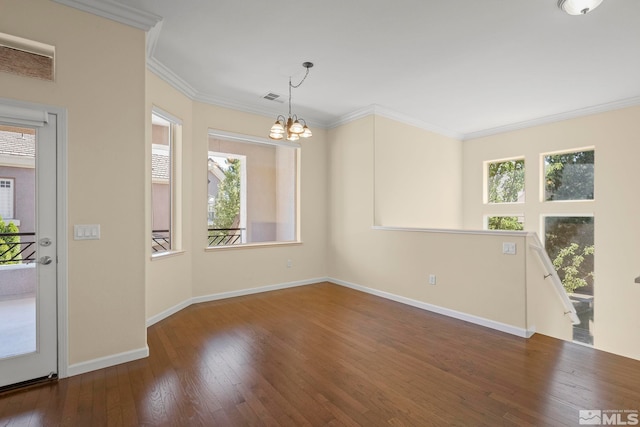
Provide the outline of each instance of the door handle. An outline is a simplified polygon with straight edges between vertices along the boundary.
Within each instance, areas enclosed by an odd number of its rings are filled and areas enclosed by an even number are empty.
[[[49,256],[43,256],[38,259],[38,263],[44,265],[48,265],[52,263],[53,261],[53,259]]]

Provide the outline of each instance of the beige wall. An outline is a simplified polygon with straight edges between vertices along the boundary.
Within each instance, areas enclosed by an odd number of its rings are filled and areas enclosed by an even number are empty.
[[[379,208],[378,192],[374,191],[374,149],[378,149],[377,117],[370,116],[332,130],[329,134],[329,250],[328,254],[329,276],[343,281],[475,316],[515,328],[526,329],[525,298],[525,268],[524,251],[515,256],[502,255],[503,236],[458,234],[454,233],[379,230],[373,229],[374,193]],[[446,181],[431,179],[418,179],[409,184],[395,186],[402,199],[416,198],[416,194],[430,194],[434,197]],[[431,151],[428,164],[438,164],[439,170],[459,170],[459,159],[448,150],[443,150],[440,154],[430,146]],[[525,236],[512,236],[508,238],[523,248]],[[408,153],[418,141],[403,140]],[[436,274],[437,282],[436,286],[428,285],[429,274]],[[422,134],[412,129],[402,135]],[[399,128],[401,124],[387,124]]]
[[[193,247],[193,295],[197,297],[270,285],[326,277],[326,207],[327,203],[326,180],[326,131],[313,128],[314,136],[301,142],[300,212],[302,244],[269,245],[265,247],[205,249],[207,245],[206,234],[194,234]],[[265,137],[272,123],[272,118],[244,113],[196,102],[194,106],[193,171],[191,176],[194,196],[192,204],[191,221],[195,231],[200,223],[203,230],[207,223],[207,176],[206,163],[208,144],[207,130],[212,129],[248,135]],[[292,261],[292,268],[287,268],[287,259]]]
[[[146,318],[150,319],[195,297],[203,297],[224,292],[240,291],[252,288],[326,277],[326,175],[326,156],[325,133],[322,129],[315,129],[313,138],[303,141],[301,152],[302,169],[301,174],[301,244],[275,245],[237,249],[226,248],[207,250],[207,153],[210,149],[208,130],[213,129],[255,136],[265,136],[271,124],[272,119],[190,101],[151,72],[147,72],[147,105],[149,118],[152,104],[183,120],[183,168],[185,172],[182,187],[184,197],[182,203],[183,219],[183,252],[176,255],[151,259],[149,252],[146,267],[146,287],[147,291]],[[150,188],[150,148],[147,153],[147,188]],[[150,211],[146,217],[148,229],[150,225]],[[292,260],[292,268],[286,268],[287,260]],[[147,212],[151,204],[147,193]]]
[[[192,116],[193,112],[192,101],[180,93],[154,74],[146,71],[146,112],[145,121],[147,133],[147,141],[145,155],[145,233],[147,245],[145,245],[146,261],[146,320],[156,316],[173,307],[190,299],[192,295],[192,234],[196,229],[189,220],[192,214],[192,181],[189,173],[193,168],[192,142],[193,136]],[[181,235],[181,244],[175,254],[151,257],[151,232],[152,224],[151,201],[151,143],[152,133],[151,116],[153,107],[159,108],[182,121],[182,137],[180,143],[174,145],[177,170],[188,171],[177,181],[176,204],[181,210],[174,213],[179,228],[178,239]],[[198,164],[206,169],[206,158]]]
[[[302,142],[300,204],[302,243],[249,248],[206,250],[206,157],[209,128],[264,137],[273,119],[191,101],[145,69],[145,33],[47,0],[3,0],[0,27],[5,32],[56,46],[56,82],[49,82],[0,73],[1,96],[68,108],[68,224],[100,223],[102,236],[100,241],[74,241],[69,233],[69,362],[74,364],[146,347],[145,320],[195,297],[330,276],[335,278],[525,329],[525,255],[505,256],[500,251],[504,236],[374,230],[373,225],[480,228],[482,215],[480,177],[481,161],[577,147],[596,146],[596,199],[593,209],[596,219],[596,347],[640,359],[635,327],[640,321],[640,286],[632,282],[637,274],[640,203],[632,193],[635,159],[639,157],[640,108],[631,108],[461,143],[372,115],[329,131],[314,129],[314,138]],[[153,104],[183,120],[182,168],[186,171],[180,191],[182,252],[152,260],[150,250],[151,217],[150,210],[151,109]],[[395,185],[399,177],[383,164],[406,164],[412,186]],[[523,212],[530,218],[537,218],[544,207],[530,207]],[[524,247],[524,236],[510,236],[508,240]],[[437,274],[438,285],[427,285],[428,274]],[[122,251],[122,238],[126,235],[128,256],[118,256]],[[537,189],[527,187],[528,194],[536,194]]]
[[[545,213],[594,214],[596,226],[595,348],[640,359],[640,345],[634,338],[634,327],[640,322],[640,311],[633,309],[640,296],[640,286],[632,281],[640,272],[634,261],[639,258],[640,224],[637,220],[640,204],[630,192],[635,160],[639,156],[640,106],[546,125],[465,142],[458,161],[453,153],[419,146],[419,131],[398,123],[386,123],[378,117],[368,117],[329,131],[329,277],[519,327],[533,328],[542,333],[564,339],[571,339],[571,330],[559,310],[563,309],[551,286],[534,273],[542,271],[535,258],[528,254],[525,239],[520,236],[374,230],[371,225],[440,228],[426,210],[416,207],[409,213],[395,208],[403,200],[450,189],[448,180],[416,179],[413,171],[395,177],[380,171],[380,163],[393,158],[392,164],[402,164],[401,151],[417,153],[442,170],[460,170],[462,178],[458,183],[462,196],[461,222],[466,230],[481,230],[486,209],[482,203],[483,161],[525,156],[527,164],[527,203],[514,209],[526,216],[526,230],[540,233],[540,216]],[[592,202],[546,204],[539,202],[540,153],[596,147],[596,200]],[[501,242],[517,242],[518,255],[514,257],[501,254]],[[427,286],[428,274],[437,274],[437,286]],[[492,213],[508,213],[513,207],[496,206]],[[455,214],[454,204],[444,204]],[[435,141],[427,139],[427,147]],[[524,296],[528,303],[525,311]]]
[[[541,232],[541,216],[546,213],[558,212],[571,215],[590,214],[595,215],[595,320],[594,343],[596,348],[640,359],[640,343],[636,338],[640,315],[637,304],[640,299],[640,285],[633,282],[640,273],[640,266],[637,262],[640,257],[640,221],[640,201],[635,193],[637,160],[640,155],[640,106],[535,127],[465,142],[463,163],[464,175],[464,228],[482,228],[482,218],[485,208],[482,203],[482,167],[483,161],[524,156],[526,171],[526,204],[518,209],[525,214],[525,230]],[[572,202],[542,203],[540,197],[541,153],[575,149],[595,146],[595,200],[590,202]],[[509,207],[491,207],[504,210]]]
[[[375,225],[432,228],[456,229],[461,228],[462,200],[461,188],[462,172],[462,142],[379,116],[374,116],[375,136],[374,134]],[[411,189],[410,195],[403,189]]]
[[[56,50],[56,79],[52,82],[0,73],[0,96],[68,109],[68,293],[69,363],[73,364],[123,352],[139,350],[146,346],[144,269],[145,237],[144,202],[145,198],[144,171],[140,166],[145,160],[145,97],[145,33],[47,0],[2,0],[0,27],[3,32],[55,46]],[[73,241],[72,236],[73,224],[101,224],[101,239],[97,241]]]

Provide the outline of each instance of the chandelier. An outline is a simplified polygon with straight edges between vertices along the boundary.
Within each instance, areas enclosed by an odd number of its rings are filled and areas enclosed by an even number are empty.
[[[591,11],[600,5],[603,0],[558,0],[558,7],[567,13],[571,15],[583,15]]]
[[[296,85],[292,84],[291,77],[289,77],[289,91],[288,114],[288,118],[282,115],[278,115],[275,122],[271,128],[269,136],[271,139],[278,140],[285,139],[289,141],[297,141],[300,137],[304,138],[308,138],[312,136],[312,131],[308,128],[304,119],[296,117],[297,115],[291,113],[291,106],[292,90],[300,87],[307,77],[309,73],[309,70],[314,64],[310,62],[305,62],[301,65],[307,70],[301,81]]]

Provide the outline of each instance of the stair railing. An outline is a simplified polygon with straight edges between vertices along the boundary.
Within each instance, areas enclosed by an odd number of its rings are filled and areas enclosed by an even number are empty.
[[[527,236],[534,241],[527,245],[536,253],[544,271],[545,271],[544,280],[549,279],[553,287],[563,304],[565,310],[564,314],[569,316],[573,324],[577,325],[581,323],[576,311],[567,294],[549,256],[548,255],[536,233],[531,233]]]

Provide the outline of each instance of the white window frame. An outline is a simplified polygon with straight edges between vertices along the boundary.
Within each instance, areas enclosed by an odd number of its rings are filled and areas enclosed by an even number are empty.
[[[522,156],[517,156],[499,159],[492,160],[488,160],[483,162],[483,204],[487,206],[494,206],[517,205],[522,205],[526,203],[526,193],[527,195],[526,186],[526,172],[527,164],[525,156],[521,155]],[[523,160],[525,164],[525,189],[524,187],[525,200],[522,202],[489,203],[489,165],[496,163],[501,163],[513,161],[517,161],[519,160]],[[495,214],[490,216],[496,216]]]
[[[209,246],[207,241],[206,251],[213,251],[239,247],[243,248],[259,247],[281,245],[296,245],[302,243],[300,222],[301,163],[301,143],[284,140],[274,140],[250,135],[242,134],[215,129],[209,129],[208,134],[208,138],[215,138],[225,140],[262,145],[281,146],[296,148],[295,187],[295,196],[294,233],[295,235],[293,241],[277,241],[244,243],[247,239],[243,237],[243,244],[237,245],[231,245]],[[244,213],[245,223],[248,214],[246,211],[246,202],[245,206],[240,208]],[[241,192],[243,192],[242,186],[241,182]],[[246,165],[246,161],[241,164]],[[229,154],[224,154],[230,157]]]
[[[157,259],[169,254],[183,252],[182,241],[182,182],[183,178],[182,167],[182,120],[160,108],[153,106],[151,114],[169,122],[169,142],[170,164],[169,168],[170,204],[170,218],[169,222],[170,226],[169,234],[170,244],[170,249],[166,251],[151,253],[151,259]],[[153,200],[151,195],[150,200],[150,226],[149,233],[151,234],[153,226]],[[150,188],[152,188],[154,181],[150,175]],[[151,151],[160,149],[152,144]],[[151,237],[146,241],[151,242]]]
[[[527,202],[526,195],[526,190],[527,184],[526,173],[527,163],[525,154],[498,159],[486,160],[483,163],[483,180],[482,184],[483,210],[483,230],[508,232],[513,230],[489,230],[488,223],[490,217],[523,217],[523,223],[526,219],[524,212],[515,212],[510,209],[523,209]],[[525,187],[524,191],[525,197],[524,201],[518,202],[489,203],[489,164],[517,161],[523,160],[525,164]]]
[[[539,183],[540,183],[539,192],[539,203],[551,205],[553,204],[574,203],[587,203],[595,201],[595,146],[588,146],[586,147],[581,147],[573,149],[553,151],[540,154],[539,162],[540,168],[539,172],[540,176]],[[546,173],[545,168],[545,156],[559,155],[579,152],[583,151],[594,151],[594,198],[592,199],[559,200],[551,200],[549,201],[545,200],[545,177]]]

